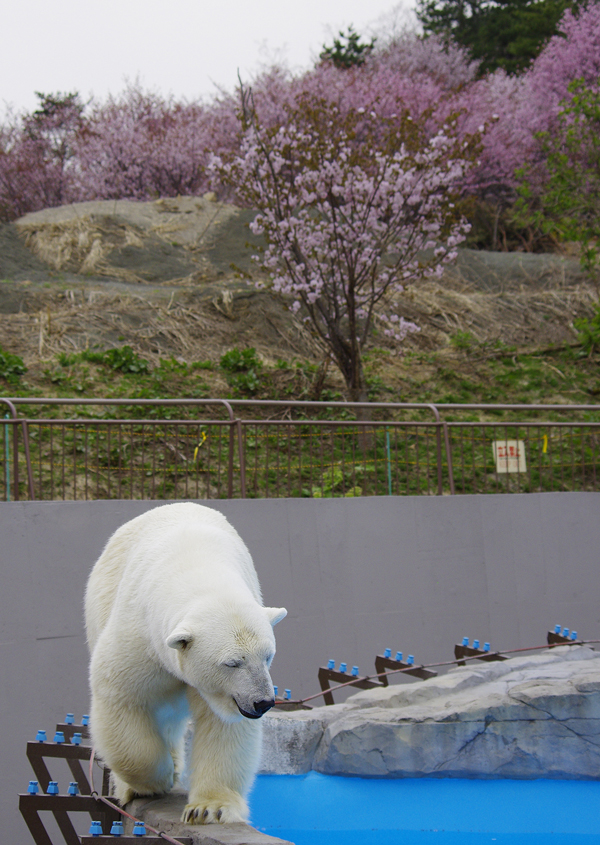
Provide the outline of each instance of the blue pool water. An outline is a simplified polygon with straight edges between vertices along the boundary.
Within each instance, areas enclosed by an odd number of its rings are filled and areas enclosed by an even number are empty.
[[[508,780],[422,779],[379,780],[325,776],[312,772],[306,775],[264,775],[258,777],[250,799],[252,825],[267,833],[303,845],[418,845],[480,845],[494,842],[500,845],[600,845],[600,782],[594,781]]]

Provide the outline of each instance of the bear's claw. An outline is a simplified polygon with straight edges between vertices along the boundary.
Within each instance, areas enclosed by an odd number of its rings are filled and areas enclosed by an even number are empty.
[[[199,804],[188,804],[184,809],[181,818],[182,822],[188,824],[203,824],[220,823],[220,824],[245,822],[245,820],[239,812],[231,805],[226,805],[211,801],[208,805],[203,802]]]

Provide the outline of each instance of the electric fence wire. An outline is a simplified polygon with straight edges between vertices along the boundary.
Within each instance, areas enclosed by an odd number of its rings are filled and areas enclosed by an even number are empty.
[[[352,676],[351,680],[326,689],[302,699],[277,701],[275,705],[303,704],[346,687],[352,686],[361,681],[371,681],[387,676],[404,673],[409,673],[417,669],[426,669],[439,668],[466,663],[468,661],[480,660],[483,656],[479,654],[449,661],[427,664],[416,664],[398,669],[394,669],[375,674],[363,676]],[[492,657],[496,656],[541,650],[549,650],[561,646],[578,646],[596,644],[600,643],[600,640],[576,640],[563,643],[515,649],[503,651],[487,652],[485,656],[488,660]]]

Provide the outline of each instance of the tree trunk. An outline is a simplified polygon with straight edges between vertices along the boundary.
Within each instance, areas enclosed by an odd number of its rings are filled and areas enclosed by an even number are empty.
[[[363,426],[359,426],[357,437],[359,447],[365,457],[365,453],[373,449],[375,444],[374,429],[368,425],[372,420],[372,409],[368,407],[356,408],[356,417],[358,423],[367,423]],[[357,362],[355,360],[354,378],[350,384],[347,384],[350,396],[350,401],[355,402],[366,403],[369,401],[368,396],[368,390],[360,356]]]
[[[359,350],[357,359],[353,360],[351,363],[350,379],[346,378],[350,399],[353,402],[365,403],[369,402],[367,385],[362,364],[362,360]],[[372,412],[370,408],[357,409],[357,419],[361,421],[368,421],[372,420]]]
[[[335,344],[331,343],[331,348],[338,367],[344,378],[350,402],[368,403],[368,390],[363,368],[360,347],[339,342]],[[368,422],[372,420],[372,410],[368,408],[356,409],[357,420],[361,422]]]

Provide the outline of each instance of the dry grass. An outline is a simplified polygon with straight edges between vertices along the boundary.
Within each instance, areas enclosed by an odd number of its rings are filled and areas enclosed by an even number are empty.
[[[169,356],[189,363],[200,361],[218,362],[224,351],[233,347],[254,347],[265,364],[274,366],[278,359],[320,365],[325,355],[315,335],[267,290],[257,290],[224,267],[246,260],[244,221],[237,209],[207,199],[189,197],[152,203],[114,202],[88,203],[30,214],[15,224],[28,248],[54,270],[46,281],[5,281],[0,284],[0,347],[21,356],[29,367],[41,371],[60,354],[127,345],[152,365]],[[480,358],[492,354],[499,343],[522,351],[571,344],[576,340],[573,319],[590,315],[598,292],[581,277],[576,262],[553,256],[463,252],[441,281],[415,284],[397,299],[396,312],[420,325],[421,331],[408,337],[403,348],[424,353],[437,353],[458,371],[467,371],[475,358],[471,350],[469,366],[455,340],[460,333],[473,339]],[[388,385],[401,393],[416,359],[397,355],[402,350],[375,325],[369,367]],[[342,390],[342,383],[334,367],[329,367],[326,382],[331,389]],[[420,376],[428,379],[427,363],[420,362]],[[217,380],[210,389],[227,388]]]
[[[275,297],[249,289],[238,291],[238,296],[226,287],[219,295],[202,297],[199,302],[185,291],[171,291],[168,298],[162,293],[141,295],[82,288],[46,293],[37,290],[30,300],[31,310],[10,314],[0,314],[0,346],[21,356],[27,365],[52,359],[62,352],[71,353],[93,348],[105,349],[127,344],[154,366],[161,358],[173,356],[189,363],[200,360],[218,361],[225,350],[233,346],[254,346],[266,363],[274,363],[277,358],[300,357],[317,361],[320,356],[319,346],[311,335]]]
[[[499,341],[507,345],[526,346],[543,346],[573,342],[577,337],[572,323],[575,318],[590,315],[597,296],[593,286],[581,283],[572,287],[553,290],[534,289],[499,292],[466,292],[449,287],[431,283],[411,288],[406,297],[406,305],[399,303],[405,316],[415,321],[421,328],[421,337],[416,336],[414,342],[422,348],[443,348],[448,346],[451,337],[458,332],[470,332],[479,343],[491,345]]]

